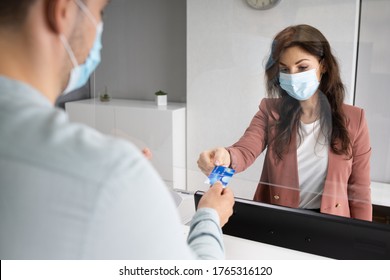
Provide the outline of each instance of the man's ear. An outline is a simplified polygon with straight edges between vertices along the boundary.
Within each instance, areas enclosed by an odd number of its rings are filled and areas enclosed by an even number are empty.
[[[68,34],[69,30],[73,30],[73,26],[71,26],[75,23],[75,19],[77,12],[77,7],[73,0],[45,0],[45,6],[47,22],[50,30],[57,34]]]

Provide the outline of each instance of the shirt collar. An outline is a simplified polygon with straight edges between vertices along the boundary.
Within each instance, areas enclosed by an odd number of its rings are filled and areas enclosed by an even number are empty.
[[[53,107],[53,104],[40,92],[36,89],[30,85],[21,81],[9,78],[5,76],[0,76],[0,98],[5,102],[10,101],[14,102],[18,102],[29,101],[37,105],[47,107]]]

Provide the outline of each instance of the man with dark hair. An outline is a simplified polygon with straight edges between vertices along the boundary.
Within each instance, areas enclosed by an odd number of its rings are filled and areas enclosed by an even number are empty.
[[[66,114],[61,110],[54,108],[53,104],[60,94],[65,94],[84,85],[100,61],[101,39],[103,28],[101,15],[108,1],[104,0],[83,1],[79,0],[0,0],[0,225],[0,259],[168,259],[223,258],[224,253],[220,227],[225,224],[232,213],[234,199],[231,190],[218,183],[211,187],[199,203],[199,208],[192,221],[187,243],[183,234],[179,216],[169,193],[162,180],[145,157],[131,144],[126,141],[105,136],[85,126],[70,123]]]
[[[12,26],[20,25],[25,22],[24,21],[28,12],[30,7],[37,1],[35,0],[4,0],[0,1],[0,23],[3,27],[5,25]]]

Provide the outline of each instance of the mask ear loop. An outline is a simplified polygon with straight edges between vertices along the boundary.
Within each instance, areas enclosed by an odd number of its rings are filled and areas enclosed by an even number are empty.
[[[95,27],[99,24],[98,23],[97,21],[88,8],[83,2],[79,0],[75,0],[75,2],[79,7],[90,19],[90,20],[94,23]]]
[[[62,42],[64,46],[64,47],[68,54],[71,61],[72,61],[73,67],[77,67],[78,65],[77,59],[76,58],[69,44],[67,39],[66,38],[63,34],[60,34],[60,39]]]

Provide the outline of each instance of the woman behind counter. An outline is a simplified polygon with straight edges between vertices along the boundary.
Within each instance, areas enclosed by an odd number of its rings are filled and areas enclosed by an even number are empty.
[[[277,34],[272,43],[271,53],[267,62],[265,75],[267,95],[260,103],[259,108],[245,132],[238,142],[227,148],[220,147],[200,153],[198,163],[199,167],[207,176],[216,165],[230,166],[240,173],[250,166],[261,153],[267,148],[261,177],[253,200],[263,202],[297,208],[313,209],[324,213],[372,221],[372,210],[370,188],[370,160],[371,150],[368,129],[363,109],[344,104],[345,90],[340,77],[339,67],[327,40],[320,31],[310,25],[297,25],[288,27]]]

